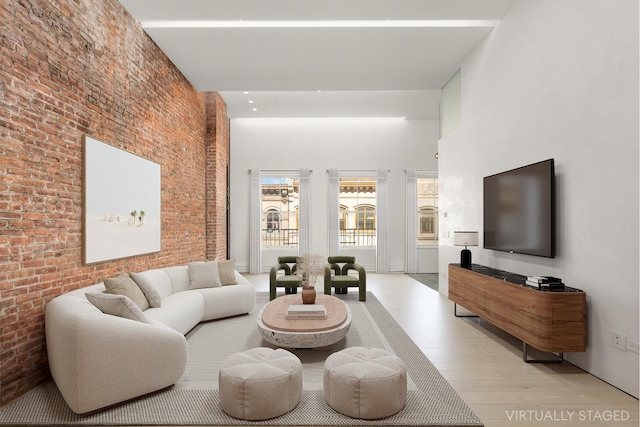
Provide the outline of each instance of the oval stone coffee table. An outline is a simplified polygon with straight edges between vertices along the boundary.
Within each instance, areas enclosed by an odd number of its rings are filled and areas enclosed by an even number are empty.
[[[263,338],[268,342],[277,346],[287,348],[315,348],[328,347],[344,338],[349,330],[352,319],[352,314],[349,306],[339,299],[330,295],[318,294],[316,298],[316,304],[321,304],[325,306],[327,311],[327,319],[286,319],[286,312],[289,305],[296,305],[302,303],[300,295],[286,295],[276,298],[265,305],[258,315],[257,322],[258,328]]]

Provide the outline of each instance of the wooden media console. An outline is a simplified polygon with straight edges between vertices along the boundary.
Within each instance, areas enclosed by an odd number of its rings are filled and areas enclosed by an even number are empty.
[[[539,362],[548,360],[530,360],[527,356],[527,344],[545,352],[560,353],[558,362],[563,360],[563,352],[586,352],[586,293],[578,289],[569,287],[555,291],[541,290],[526,284],[527,277],[475,264],[469,269],[463,268],[458,264],[449,264],[449,299],[519,339],[523,341],[523,361],[528,362]]]

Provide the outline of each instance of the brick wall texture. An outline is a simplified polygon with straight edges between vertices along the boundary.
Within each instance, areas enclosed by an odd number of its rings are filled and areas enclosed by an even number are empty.
[[[206,255],[207,259],[222,259],[227,257],[227,192],[228,188],[227,175],[229,168],[229,121],[226,114],[226,105],[220,95],[216,93],[206,93],[205,98],[207,106],[206,125],[207,139],[206,154],[206,181],[207,201],[206,220],[207,234]]]
[[[59,294],[96,283],[120,273],[184,264],[190,261],[220,258],[226,256],[226,176],[229,159],[229,134],[225,103],[218,94],[197,92],[116,0],[5,0],[0,3],[0,228],[0,407],[49,378],[44,331],[44,312],[46,304]],[[82,263],[83,157],[83,138],[85,134],[160,164],[162,177],[162,252],[88,265]]]

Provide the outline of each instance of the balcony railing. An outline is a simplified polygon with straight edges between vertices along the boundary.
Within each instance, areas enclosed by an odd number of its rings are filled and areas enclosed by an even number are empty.
[[[299,233],[297,229],[262,229],[262,246],[265,247],[288,246],[297,246],[299,242]]]
[[[360,229],[349,228],[345,229],[340,229],[340,246],[376,246],[376,229]]]
[[[296,229],[262,229],[262,247],[269,247],[296,246],[299,244],[299,231]],[[340,246],[376,246],[376,229],[340,229],[339,240]]]

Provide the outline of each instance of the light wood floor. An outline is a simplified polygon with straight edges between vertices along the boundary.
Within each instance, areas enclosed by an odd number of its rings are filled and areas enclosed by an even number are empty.
[[[484,423],[486,427],[571,426],[589,427],[640,426],[638,400],[565,361],[561,364],[526,364],[522,361],[521,342],[480,319],[474,318],[456,318],[453,314],[453,304],[443,295],[403,274],[367,274],[367,287],[381,302]],[[268,274],[246,276],[255,286],[257,291],[268,291]]]

